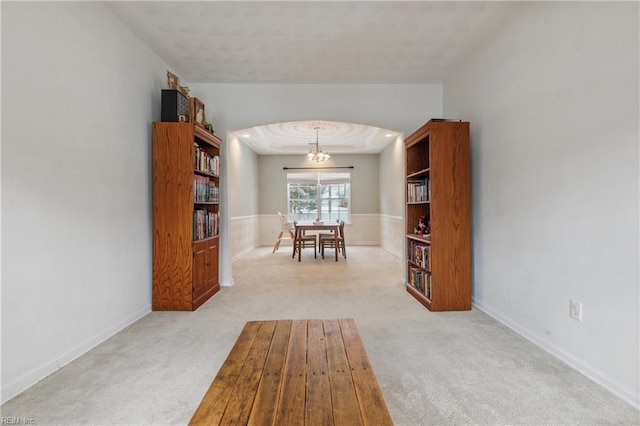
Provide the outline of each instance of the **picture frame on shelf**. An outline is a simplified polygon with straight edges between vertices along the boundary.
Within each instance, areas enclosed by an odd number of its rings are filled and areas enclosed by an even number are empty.
[[[190,115],[191,113],[190,121],[200,126],[204,127],[206,122],[205,113],[205,107],[204,103],[197,98],[193,97],[194,98],[190,98]]]
[[[189,91],[190,93],[190,89],[187,87],[178,85],[177,90],[181,93],[187,98],[190,98]]]
[[[167,71],[167,82],[169,89],[176,90],[178,89],[179,85],[179,78],[174,74],[169,71]]]

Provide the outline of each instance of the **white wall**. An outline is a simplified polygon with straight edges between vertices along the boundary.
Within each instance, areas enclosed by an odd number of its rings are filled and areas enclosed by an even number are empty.
[[[404,237],[406,230],[404,223],[405,192],[404,192],[406,173],[404,164],[405,160],[404,135],[399,136],[380,153],[379,169],[380,205],[380,245],[388,251],[399,257],[404,253]],[[435,118],[442,116],[440,112]]]
[[[351,173],[350,185],[352,190],[351,199],[351,214],[377,214],[379,210],[379,201],[380,195],[378,183],[378,154],[346,155],[335,154],[328,160],[317,167],[332,167],[353,166],[353,169],[336,169],[331,171]],[[284,170],[283,167],[310,167],[309,162],[304,155],[260,155],[258,161],[260,189],[260,200],[258,212],[262,214],[273,214],[279,211],[286,213],[288,208],[287,199],[287,173],[297,172],[294,170]]]
[[[445,82],[445,114],[471,121],[472,134],[474,304],[634,404],[639,405],[639,208],[639,148],[638,69],[639,53],[638,3],[535,2],[523,4],[523,11],[460,68],[460,72]],[[569,299],[583,302],[583,322],[569,318]]]
[[[258,156],[235,136],[229,136],[223,146],[226,150],[221,153],[224,167],[222,171],[221,192],[221,215],[222,219],[221,234],[221,244],[223,249],[220,254],[220,259],[233,260],[255,247],[260,225],[256,213],[258,206],[259,195]],[[228,266],[224,267],[221,271],[221,285],[228,286],[234,284]],[[237,212],[233,217],[229,216],[229,211]],[[230,196],[228,191],[234,191]]]
[[[151,287],[151,122],[159,117],[161,88],[165,87],[167,66],[123,27],[102,4],[81,2],[48,3],[2,2],[2,264],[2,402],[12,397],[150,311]]]
[[[280,122],[311,119],[343,121],[369,125],[399,131],[408,135],[432,117],[442,117],[442,84],[405,85],[399,84],[340,84],[336,85],[280,84],[190,84],[191,93],[205,103],[206,119],[213,124],[217,134],[225,135],[229,132],[259,125]],[[256,226],[258,210],[252,211],[243,204],[244,194],[260,190],[260,188],[246,188],[246,180],[228,178],[221,181],[222,214],[220,274],[221,284],[232,283],[231,264],[233,256],[243,253],[249,246],[260,244],[256,238],[252,243],[248,240],[255,236],[244,234],[230,234],[230,229],[241,230],[246,226]],[[244,170],[252,165],[245,164],[243,158],[227,157],[222,152],[223,167],[229,167],[229,176],[236,170]],[[236,249],[224,249],[231,239]],[[250,163],[254,161],[250,153]]]

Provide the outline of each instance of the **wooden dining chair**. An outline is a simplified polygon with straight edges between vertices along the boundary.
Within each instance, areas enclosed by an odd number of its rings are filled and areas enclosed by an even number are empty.
[[[318,259],[317,258],[317,248],[318,250],[316,235],[304,235],[298,228],[297,221],[294,221],[294,236],[295,234],[293,256],[294,258],[297,250],[298,256],[298,261],[301,261],[301,257],[302,249],[309,248],[313,245],[314,253],[314,258]]]
[[[295,238],[294,229],[293,223],[289,221],[287,217],[285,217],[281,212],[277,212],[281,220],[281,228],[277,240],[274,245],[273,252],[274,253],[279,249],[280,243],[283,239],[286,240],[291,239],[292,243]]]
[[[324,248],[335,248],[335,238],[333,234],[325,234],[320,234],[319,243],[320,247],[319,248],[322,257],[324,260]],[[346,247],[344,235],[344,221],[339,221],[338,234],[338,249],[341,253],[346,260]]]
[[[329,232],[318,232],[317,234],[319,241],[323,236],[328,237],[330,237],[329,236],[333,238],[334,234],[334,230],[329,230]],[[337,223],[339,224],[340,223],[340,219],[337,219],[336,222]]]

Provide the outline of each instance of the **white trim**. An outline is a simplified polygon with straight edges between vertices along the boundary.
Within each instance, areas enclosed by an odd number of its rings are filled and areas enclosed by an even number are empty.
[[[233,217],[229,218],[229,221],[236,221],[243,220],[256,219],[265,215],[250,215],[248,216],[241,216]]]
[[[247,254],[256,248],[258,246],[252,246],[247,248],[241,252],[237,254],[232,258],[232,262],[233,262],[239,259]]]
[[[53,361],[22,375],[13,382],[2,389],[2,394],[1,403],[3,404],[61,368],[83,355],[87,352],[142,318],[151,312],[151,305],[147,305],[129,317],[104,331],[96,336],[86,340],[67,353],[59,357]]]
[[[350,246],[380,246],[379,242],[377,241],[360,241],[352,243],[349,243],[348,238],[347,240],[347,248]],[[346,231],[345,234],[346,236]]]
[[[523,337],[561,360],[582,374],[596,383],[602,386],[611,392],[632,405],[636,408],[640,408],[640,395],[635,395],[629,390],[621,387],[606,376],[606,375],[586,364],[581,360],[559,348],[545,339],[539,337],[523,327],[480,303],[473,301],[473,306],[506,326]]]
[[[222,282],[222,281],[219,283],[221,287],[230,287],[234,285],[235,284],[233,279],[232,279],[228,282]]]
[[[351,214],[352,217],[379,217],[382,215],[375,213],[368,213],[364,214]]]
[[[378,215],[381,217],[382,217],[390,219],[402,221],[403,220],[402,216],[396,216],[381,214]]]
[[[402,254],[399,252],[393,251],[386,247],[380,246],[381,248],[398,258],[402,260]]]

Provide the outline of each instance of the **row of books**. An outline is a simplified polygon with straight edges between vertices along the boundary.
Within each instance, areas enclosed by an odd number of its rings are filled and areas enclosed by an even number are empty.
[[[408,245],[408,256],[409,260],[421,267],[425,269],[430,269],[429,264],[430,266],[430,246],[413,240],[409,240]]]
[[[213,180],[206,176],[194,175],[194,202],[219,202],[219,188]]]
[[[430,179],[424,179],[420,180],[411,180],[407,181],[407,202],[415,202],[430,201],[430,196],[431,190]]]
[[[409,284],[416,288],[429,299],[433,298],[432,297],[431,286],[431,274],[424,270],[414,267],[409,267]]]
[[[195,152],[194,157],[194,169],[203,172],[213,174],[217,176],[220,174],[220,163],[219,156],[210,154],[200,147],[198,143],[194,143]]]
[[[219,212],[212,212],[205,210],[195,210],[193,217],[193,239],[197,240],[217,235],[219,231]]]

